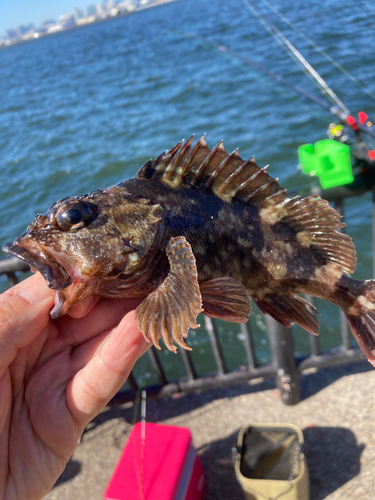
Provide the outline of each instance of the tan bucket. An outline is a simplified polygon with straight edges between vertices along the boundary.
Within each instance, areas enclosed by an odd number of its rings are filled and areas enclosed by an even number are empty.
[[[243,490],[246,500],[309,500],[309,481],[307,463],[302,449],[304,440],[302,432],[296,425],[284,423],[256,423],[241,429],[238,438],[238,444],[235,465],[236,476]]]

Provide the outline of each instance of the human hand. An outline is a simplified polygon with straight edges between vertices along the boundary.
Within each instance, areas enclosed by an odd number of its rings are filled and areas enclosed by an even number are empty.
[[[134,316],[134,310],[140,301],[132,300],[117,300],[89,297],[75,307],[70,313],[54,321],[50,319],[49,312],[54,302],[54,292],[48,288],[42,276],[38,273],[0,295],[0,498],[6,500],[40,500],[53,486],[75,449],[79,438],[88,422],[99,413],[125,382],[136,361],[149,347],[138,328]]]

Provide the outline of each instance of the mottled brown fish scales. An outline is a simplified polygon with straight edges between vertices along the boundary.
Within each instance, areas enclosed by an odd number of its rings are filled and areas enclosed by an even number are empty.
[[[184,341],[189,329],[197,327],[196,318],[200,311],[209,316],[235,322],[245,322],[250,314],[250,295],[262,311],[288,327],[294,322],[316,335],[319,328],[315,308],[297,294],[302,293],[328,300],[338,305],[343,311],[357,340],[371,362],[375,365],[375,281],[369,280],[364,282],[353,280],[347,275],[354,271],[356,260],[355,249],[350,237],[340,231],[345,225],[335,210],[318,196],[288,198],[286,191],[264,169],[259,169],[254,160],[242,161],[237,149],[228,155],[221,141],[210,151],[203,136],[193,148],[191,138],[143,165],[135,178],[87,195],[68,198],[53,204],[46,216],[37,216],[23,235],[4,247],[5,252],[19,257],[41,272],[50,287],[56,290],[54,307],[50,313],[54,319],[66,313],[87,295],[95,293],[105,297],[143,299],[135,312],[138,324],[146,339],[159,348],[159,339],[163,337],[165,345],[172,351],[176,350],[175,344],[189,350]]]

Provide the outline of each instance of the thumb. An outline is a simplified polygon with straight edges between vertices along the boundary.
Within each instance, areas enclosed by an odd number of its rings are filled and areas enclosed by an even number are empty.
[[[28,345],[45,329],[50,319],[49,313],[54,301],[54,291],[48,288],[45,281],[41,275],[39,273],[27,279],[5,292],[0,297],[0,376],[4,369],[10,365],[17,353],[19,349]]]

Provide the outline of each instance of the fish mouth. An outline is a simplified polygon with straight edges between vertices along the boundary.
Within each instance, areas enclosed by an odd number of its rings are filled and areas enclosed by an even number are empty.
[[[49,288],[56,290],[62,290],[71,284],[73,280],[61,264],[56,261],[53,257],[49,255],[45,249],[40,246],[37,242],[29,240],[28,242],[19,238],[12,243],[8,243],[3,247],[3,251],[8,254],[16,257],[26,262],[31,268],[31,270],[35,269],[40,272],[46,281]]]

